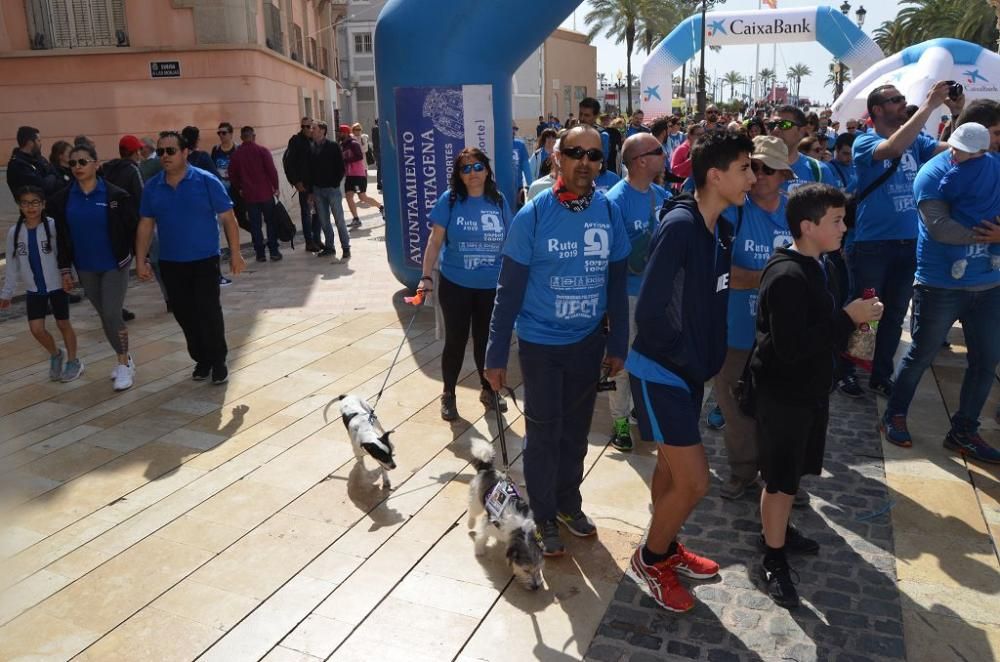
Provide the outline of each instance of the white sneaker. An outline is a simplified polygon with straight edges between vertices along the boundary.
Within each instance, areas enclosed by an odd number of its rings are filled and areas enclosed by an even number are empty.
[[[129,389],[133,384],[134,372],[134,368],[127,365],[123,365],[119,364],[115,369],[116,373],[114,379],[114,391],[123,391]]]
[[[128,367],[133,377],[135,373],[135,366],[132,358],[130,354],[128,356]],[[115,380],[117,376],[118,372],[118,368],[120,364],[115,364],[110,374],[110,379]]]

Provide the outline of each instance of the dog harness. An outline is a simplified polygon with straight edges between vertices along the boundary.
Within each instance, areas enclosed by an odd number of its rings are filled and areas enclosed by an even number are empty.
[[[498,527],[506,511],[514,507],[518,501],[523,501],[523,498],[516,486],[514,482],[505,477],[497,483],[487,496],[484,505],[487,514],[491,523]]]

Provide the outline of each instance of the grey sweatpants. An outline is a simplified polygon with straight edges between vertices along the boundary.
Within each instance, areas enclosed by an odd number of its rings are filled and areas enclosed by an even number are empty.
[[[117,355],[128,354],[128,333],[121,315],[129,278],[129,269],[98,272],[77,271],[86,296],[100,316],[105,336]]]

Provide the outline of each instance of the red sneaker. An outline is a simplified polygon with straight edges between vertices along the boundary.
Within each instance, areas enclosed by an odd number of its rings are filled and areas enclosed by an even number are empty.
[[[719,571],[718,563],[692,553],[679,543],[677,543],[677,552],[664,562],[677,572],[690,578],[702,580],[711,578],[717,575]]]
[[[686,612],[694,607],[694,599],[688,591],[679,581],[676,574],[666,561],[652,565],[648,565],[643,561],[641,553],[642,545],[633,554],[630,566],[637,578],[645,582],[650,591],[652,597],[659,605],[668,610],[676,612]]]

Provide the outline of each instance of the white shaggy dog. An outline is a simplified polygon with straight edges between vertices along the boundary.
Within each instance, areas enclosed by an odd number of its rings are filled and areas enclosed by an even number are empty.
[[[341,417],[350,437],[355,456],[360,462],[366,454],[375,460],[379,465],[381,473],[383,489],[391,489],[388,471],[396,468],[393,443],[388,439],[392,431],[379,433],[381,428],[371,406],[364,399],[352,394],[339,396]]]
[[[536,536],[536,526],[532,512],[524,499],[504,489],[504,477],[493,465],[493,446],[482,439],[473,439],[472,444],[473,465],[478,472],[470,484],[468,516],[468,525],[475,542],[475,555],[483,556],[490,533],[506,546],[506,559],[515,577],[526,589],[537,590],[542,584],[543,554]],[[504,504],[494,522],[487,509],[487,502],[492,496],[493,504]]]

